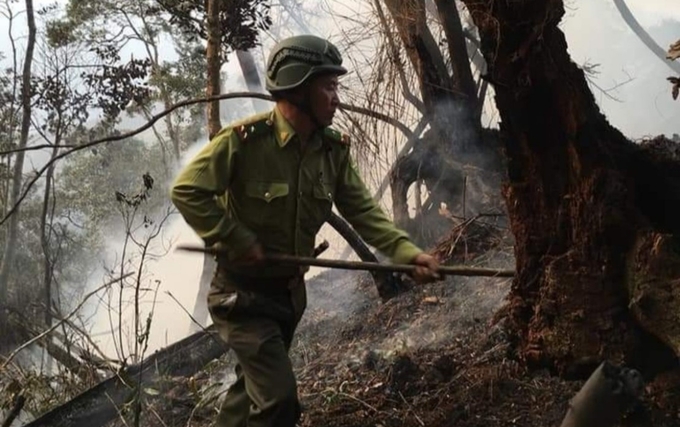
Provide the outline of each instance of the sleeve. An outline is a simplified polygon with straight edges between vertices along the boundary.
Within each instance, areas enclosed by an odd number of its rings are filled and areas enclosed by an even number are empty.
[[[416,256],[424,251],[413,244],[406,232],[398,228],[387,216],[374,199],[360,177],[354,166],[349,153],[345,158],[339,170],[339,177],[335,200],[336,206],[341,215],[350,223],[362,238],[370,245],[376,248],[395,263],[411,263]]]
[[[171,200],[189,226],[210,246],[218,242],[224,243],[233,256],[237,256],[245,252],[256,240],[255,234],[242,225],[227,216],[225,210],[218,202],[218,198],[225,194],[232,176],[234,165],[234,161],[240,142],[236,134],[229,128],[214,137],[179,173],[171,187]]]

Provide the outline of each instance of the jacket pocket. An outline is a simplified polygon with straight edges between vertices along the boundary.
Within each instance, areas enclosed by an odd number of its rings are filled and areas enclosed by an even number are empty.
[[[289,193],[289,184],[284,182],[264,182],[250,181],[245,184],[245,194],[250,197],[256,198],[268,203],[281,197],[287,196]]]
[[[311,207],[309,210],[309,220],[310,232],[316,233],[327,219],[328,219],[331,213],[334,198],[333,187],[329,184],[320,182],[320,183],[315,184],[312,190]]]
[[[243,222],[250,226],[256,234],[260,235],[262,231],[267,230],[267,232],[280,229],[287,214],[288,205],[286,201],[290,191],[289,184],[284,182],[247,181],[244,186],[244,191],[245,197],[243,201],[243,210],[239,213]]]

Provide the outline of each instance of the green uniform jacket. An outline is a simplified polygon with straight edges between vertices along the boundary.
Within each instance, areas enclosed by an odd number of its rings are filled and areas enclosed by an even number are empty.
[[[329,216],[334,202],[340,213],[355,229],[364,240],[397,263],[407,263],[423,251],[412,243],[405,232],[397,228],[376,203],[359,176],[352,162],[347,139],[335,130],[328,128],[312,137],[303,153],[293,128],[275,107],[271,112],[260,114],[221,130],[178,175],[171,189],[172,201],[187,222],[208,246],[220,242],[228,248],[230,260],[236,258],[256,241],[261,244],[266,252],[312,256],[316,234]],[[289,267],[234,269],[245,274],[268,277],[292,274]]]

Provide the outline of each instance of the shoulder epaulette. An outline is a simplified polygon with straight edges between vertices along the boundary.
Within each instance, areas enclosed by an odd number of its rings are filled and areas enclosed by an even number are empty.
[[[324,132],[324,136],[328,141],[339,143],[343,145],[350,145],[350,139],[349,135],[340,132],[332,128],[327,127]]]
[[[259,135],[262,135],[271,132],[272,122],[267,115],[264,117],[260,115],[254,117],[251,119],[237,124],[233,126],[234,131],[239,137],[241,141],[245,141]]]

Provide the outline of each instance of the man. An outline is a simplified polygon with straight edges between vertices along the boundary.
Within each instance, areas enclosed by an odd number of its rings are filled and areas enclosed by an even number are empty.
[[[421,283],[437,279],[438,262],[412,243],[406,233],[396,228],[372,198],[359,176],[350,157],[348,139],[329,127],[339,104],[338,77],[346,72],[338,49],[326,40],[304,34],[284,40],[274,46],[267,63],[267,88],[276,100],[274,111],[257,115],[221,130],[177,177],[171,192],[172,200],[186,221],[207,244],[220,246],[226,254],[220,257],[208,299],[211,316],[221,336],[235,353],[238,361],[236,369],[237,379],[227,393],[217,421],[218,427],[293,427],[300,415],[295,379],[288,353],[295,330],[306,306],[306,294],[302,271],[297,267],[262,264],[264,253],[278,253],[312,256],[316,233],[329,216],[333,203],[365,241],[398,263],[416,264],[414,279]]]

